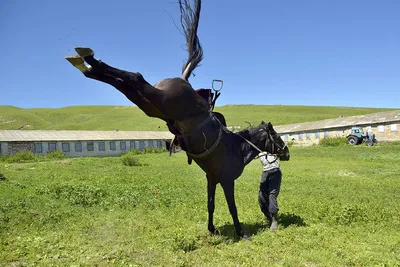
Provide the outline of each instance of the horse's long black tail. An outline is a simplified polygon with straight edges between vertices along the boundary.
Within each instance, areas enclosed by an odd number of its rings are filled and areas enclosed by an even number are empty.
[[[186,39],[186,45],[189,56],[186,62],[183,66],[182,71],[182,79],[188,80],[192,72],[199,64],[203,58],[203,51],[199,39],[197,35],[197,31],[200,17],[201,4],[201,0],[194,0],[194,8],[189,3],[190,0],[179,0],[180,11],[181,15],[181,23]]]

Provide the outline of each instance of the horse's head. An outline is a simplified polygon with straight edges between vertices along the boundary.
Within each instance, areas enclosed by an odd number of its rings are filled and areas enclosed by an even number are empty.
[[[270,122],[266,123],[263,120],[259,126],[252,129],[250,134],[251,138],[251,142],[253,142],[257,147],[263,151],[266,151],[272,154],[278,155],[282,161],[288,161],[290,158],[290,153],[288,148],[285,143],[274,129]]]

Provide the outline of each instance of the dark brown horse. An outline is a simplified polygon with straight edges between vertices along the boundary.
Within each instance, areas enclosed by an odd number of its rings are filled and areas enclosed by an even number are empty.
[[[225,120],[221,114],[211,112],[208,103],[194,90],[188,80],[192,72],[203,58],[203,52],[197,34],[201,5],[201,0],[196,0],[193,7],[185,0],[180,0],[181,22],[185,36],[189,56],[182,70],[182,76],[178,78],[168,78],[160,81],[153,86],[147,82],[140,73],[121,70],[110,66],[94,58],[94,52],[89,48],[76,47],[77,56],[65,57],[72,65],[80,70],[85,76],[111,85],[122,93],[142,110],[147,116],[161,119],[166,122],[170,131],[175,135],[181,147],[187,154],[190,163],[192,159],[205,171],[208,183],[208,230],[214,234],[219,234],[213,224],[214,202],[215,190],[218,183],[222,186],[237,235],[249,239],[242,229],[239,221],[234,196],[234,182],[242,173],[245,166],[262,150],[281,155],[281,160],[289,160],[289,151],[285,144],[273,128],[272,124],[262,122],[259,126],[250,128],[238,133],[229,132],[221,121]]]

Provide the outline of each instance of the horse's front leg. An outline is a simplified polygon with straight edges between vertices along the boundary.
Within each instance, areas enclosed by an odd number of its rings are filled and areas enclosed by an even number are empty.
[[[208,230],[213,234],[219,235],[220,234],[218,230],[216,230],[214,225],[213,222],[213,215],[215,208],[215,197],[216,185],[207,175],[207,179],[208,203]]]
[[[237,210],[234,197],[234,180],[233,180],[226,182],[220,184],[223,188],[225,196],[229,209],[231,215],[233,220],[235,229],[238,236],[242,237],[246,240],[250,241],[250,237],[243,231],[238,218]]]

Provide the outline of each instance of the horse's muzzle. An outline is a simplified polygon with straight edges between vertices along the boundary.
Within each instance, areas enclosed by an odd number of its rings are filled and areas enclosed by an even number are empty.
[[[288,148],[286,145],[285,147],[280,155],[280,160],[283,161],[289,161],[290,157],[290,153]]]

